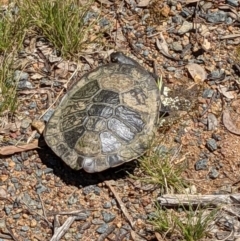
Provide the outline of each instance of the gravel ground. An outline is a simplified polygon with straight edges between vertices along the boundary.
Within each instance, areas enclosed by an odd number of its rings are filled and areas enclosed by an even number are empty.
[[[65,224],[67,230],[61,240],[114,240],[118,241],[143,240],[160,240],[148,221],[154,211],[154,203],[158,196],[163,194],[160,187],[145,184],[131,178],[130,173],[138,177],[141,170],[137,161],[97,174],[88,174],[82,171],[73,171],[51,152],[42,139],[41,131],[65,92],[64,86],[74,84],[82,75],[95,67],[108,62],[108,55],[115,50],[121,50],[155,73],[162,76],[164,83],[172,90],[170,98],[178,96],[181,104],[177,107],[172,104],[169,113],[157,136],[160,140],[165,136],[161,146],[179,149],[176,162],[185,162],[184,178],[194,184],[198,194],[231,194],[239,192],[239,168],[240,164],[239,147],[239,77],[240,73],[239,58],[240,45],[239,18],[240,3],[236,0],[208,1],[177,1],[173,0],[163,1],[136,1],[132,0],[116,1],[99,0],[103,7],[95,3],[88,15],[89,18],[100,15],[99,27],[106,28],[105,46],[90,46],[88,51],[83,55],[79,64],[66,61],[55,55],[50,43],[42,37],[34,36],[27,36],[24,42],[24,50],[16,59],[16,63],[24,61],[26,68],[17,67],[14,78],[19,79],[18,92],[19,107],[10,123],[8,115],[0,117],[0,196],[0,241],[9,239],[31,241],[60,240],[53,236],[59,226]],[[235,240],[239,237],[240,225],[236,215],[225,214],[213,230],[209,240]],[[14,145],[26,145],[28,150],[15,152]],[[27,142],[34,143],[39,140],[39,148],[31,148]],[[184,105],[181,100],[188,100],[188,104]],[[127,210],[128,216],[123,211]]]

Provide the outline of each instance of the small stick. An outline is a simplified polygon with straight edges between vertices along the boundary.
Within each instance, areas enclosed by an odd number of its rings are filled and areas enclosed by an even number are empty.
[[[109,181],[104,181],[104,182],[106,185],[111,191],[115,197],[124,215],[130,224],[133,230],[134,230],[134,224],[135,224],[132,219],[126,208],[124,204],[115,190],[111,184],[111,182]]]
[[[46,112],[49,111],[49,110],[57,101],[60,97],[63,92],[66,88],[63,88],[59,93],[56,98],[53,102],[48,108],[38,119],[40,119],[46,114],[44,113],[48,113]],[[66,87],[70,81],[74,76],[77,72],[78,70],[78,68],[76,68],[76,69],[73,73],[71,77],[70,77],[65,85]]]
[[[56,229],[56,231],[50,241],[59,241],[67,231],[75,220],[77,218],[75,216],[71,217],[67,218],[67,219],[62,226],[59,227],[54,230],[55,231]]]
[[[10,228],[6,223],[5,225],[7,230],[14,241],[18,241],[18,240],[15,236]]]
[[[38,194],[41,204],[43,212],[43,215],[45,219],[49,225],[50,226],[51,226],[53,225],[49,222],[47,218],[45,209],[43,201],[40,194]]]

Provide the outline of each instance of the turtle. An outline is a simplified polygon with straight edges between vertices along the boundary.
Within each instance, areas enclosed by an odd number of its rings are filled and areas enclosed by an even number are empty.
[[[115,52],[110,55],[111,62],[100,66],[84,75],[68,90],[47,123],[44,132],[44,138],[47,144],[53,151],[58,156],[69,166],[75,170],[82,169],[89,173],[100,172],[110,168],[115,167],[135,159],[143,155],[149,147],[149,143],[153,139],[161,105],[159,89],[156,83],[156,76],[145,69],[136,61],[120,52]]]

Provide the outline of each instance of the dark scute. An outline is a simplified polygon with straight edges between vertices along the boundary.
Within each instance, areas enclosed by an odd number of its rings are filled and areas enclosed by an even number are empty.
[[[75,100],[88,98],[94,95],[100,88],[98,84],[97,80],[93,80],[95,81],[92,81],[88,83],[76,92],[71,98],[71,99]]]
[[[82,167],[83,162],[84,158],[80,156],[79,156],[77,160],[78,165],[81,167]]]
[[[82,126],[79,126],[69,131],[67,131],[63,133],[65,140],[65,141],[68,145],[69,147],[73,149],[76,144],[76,143],[78,140],[83,134],[85,130]]]
[[[116,108],[116,116],[120,117],[123,120],[129,124],[127,125],[130,125],[134,127],[138,132],[141,132],[143,129],[145,124],[142,119],[140,114],[135,111],[132,110],[124,106],[120,106]]]
[[[57,153],[60,157],[68,151],[68,148],[62,143],[61,143],[56,146]]]
[[[114,167],[122,164],[123,162],[124,164],[124,160],[120,159],[120,157],[116,154],[108,156],[108,162],[111,167]]]
[[[117,136],[121,139],[127,142],[129,142],[133,140],[135,136],[135,133],[131,131],[132,130],[121,121],[115,118],[111,118],[108,122],[108,128]]]
[[[99,102],[111,104],[116,105],[120,103],[119,94],[115,92],[108,90],[103,90],[93,98],[93,102]]]
[[[85,111],[81,111],[83,112],[78,112],[70,114],[63,116],[63,118],[61,122],[61,126],[63,131],[66,129],[68,129],[76,125],[82,125],[85,120],[87,115]]]
[[[106,118],[109,118],[113,113],[113,109],[111,107],[101,104],[97,105],[99,104],[93,104],[88,111],[88,114],[91,116],[98,116]]]

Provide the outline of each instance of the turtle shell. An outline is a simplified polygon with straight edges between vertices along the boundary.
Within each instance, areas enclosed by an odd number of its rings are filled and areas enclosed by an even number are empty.
[[[159,91],[153,77],[145,70],[137,66],[115,63],[110,63],[99,67],[84,76],[68,91],[55,111],[47,124],[44,133],[45,141],[58,156],[68,165],[73,169],[77,170],[82,168],[86,171],[92,173],[102,171],[109,168],[117,166],[141,156],[147,149],[154,134],[154,127],[157,121],[160,105],[160,100]]]

